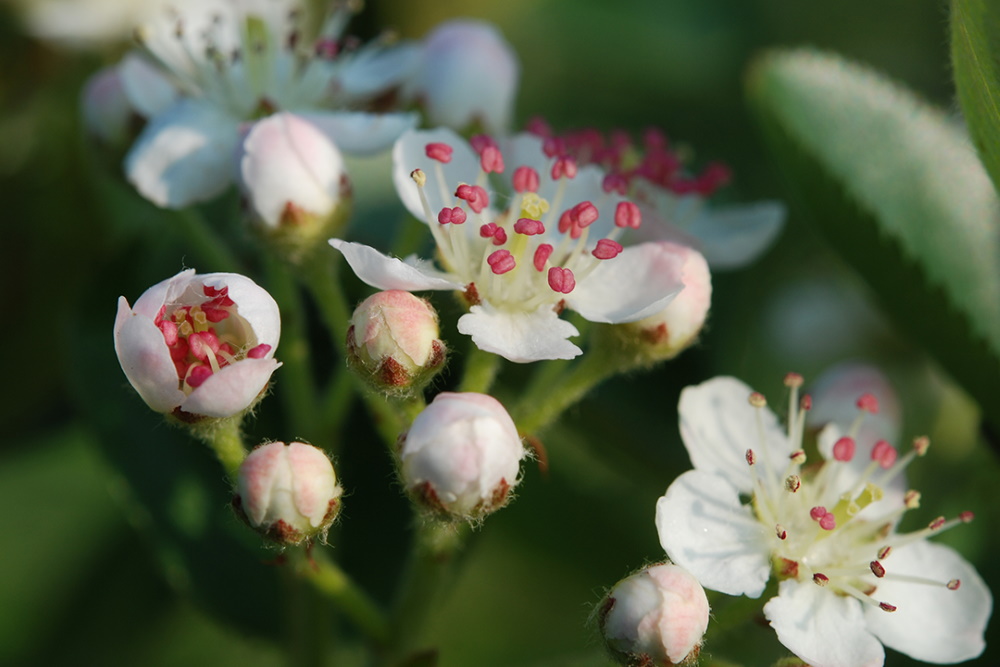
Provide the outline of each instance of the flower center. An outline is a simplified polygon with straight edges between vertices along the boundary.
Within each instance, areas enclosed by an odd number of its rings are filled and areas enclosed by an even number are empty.
[[[188,395],[210,376],[222,368],[245,358],[263,358],[272,348],[267,344],[254,345],[252,329],[243,317],[238,315],[236,305],[228,295],[228,287],[216,288],[205,284],[202,288],[204,296],[203,302],[197,305],[163,305],[154,322],[163,335],[176,369],[180,389]]]

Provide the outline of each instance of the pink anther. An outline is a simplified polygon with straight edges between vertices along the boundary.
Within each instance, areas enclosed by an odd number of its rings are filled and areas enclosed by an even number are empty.
[[[971,511],[964,511],[959,514],[958,518],[964,523],[970,523],[974,518],[974,513]]]
[[[894,612],[897,610],[897,606],[890,604],[886,602],[880,602],[879,605],[880,609],[887,612]]]
[[[828,514],[828,512],[826,508],[822,506],[814,506],[810,511],[810,517],[814,520],[818,521]]]
[[[551,172],[551,178],[554,180],[564,177],[570,179],[575,178],[578,170],[576,162],[572,157],[566,156],[562,156],[557,158],[552,167]]]
[[[554,249],[551,244],[543,243],[536,248],[533,258],[533,264],[536,270],[540,272],[543,271],[546,264]]]
[[[246,357],[253,359],[259,359],[264,358],[269,351],[270,351],[272,346],[268,344],[259,344],[248,351]]]
[[[666,149],[668,142],[666,135],[658,128],[648,127],[643,134],[644,144],[647,149],[654,150],[662,150]]]
[[[552,134],[551,126],[540,116],[533,116],[526,124],[525,128],[528,133],[544,138],[550,137]]]
[[[448,144],[437,142],[427,144],[425,149],[427,157],[438,161],[445,164],[451,161],[453,152],[453,148]]]
[[[574,288],[576,284],[575,277],[571,270],[567,268],[555,267],[551,267],[548,272],[547,277],[548,284],[553,291],[564,294],[569,294]]]
[[[480,236],[484,238],[491,238],[494,245],[503,245],[507,239],[506,231],[495,223],[488,223],[480,227]]]
[[[482,170],[486,173],[503,173],[505,167],[501,151],[495,146],[486,146],[481,153],[480,163]]]
[[[509,250],[502,249],[493,252],[487,258],[487,262],[494,274],[501,275],[510,271],[515,268],[516,262]]]
[[[470,138],[469,142],[473,149],[474,149],[481,157],[486,149],[491,147],[495,148],[499,148],[497,143],[491,136],[484,134],[477,134]]]
[[[460,207],[455,207],[451,208],[445,207],[441,209],[438,215],[438,222],[443,225],[449,223],[458,225],[464,223],[467,218],[465,211]]]
[[[562,139],[555,137],[548,137],[543,143],[543,151],[546,156],[551,158],[565,155],[566,149],[565,143]]]
[[[597,220],[599,217],[598,209],[589,201],[584,201],[577,204],[572,208],[575,218],[576,224],[582,228],[587,227]]]
[[[188,385],[194,388],[198,387],[213,374],[212,367],[205,365],[193,365],[190,369],[185,380]]]
[[[836,527],[836,519],[833,513],[827,513],[819,520],[819,524],[822,529],[828,531],[833,531]]]
[[[863,393],[857,400],[856,405],[860,410],[868,412],[872,414],[877,414],[879,410],[878,401],[874,395],[870,393]]]
[[[639,208],[635,203],[627,201],[617,203],[615,214],[615,225],[620,228],[629,228],[636,229],[640,227],[642,218]]]
[[[856,448],[856,444],[853,438],[845,436],[839,439],[834,443],[833,450],[833,456],[837,461],[848,462],[852,460],[854,456]]]
[[[878,560],[875,560],[870,562],[870,568],[873,574],[878,578],[882,578],[886,575],[886,571],[884,567]]]
[[[513,178],[513,186],[516,192],[520,193],[529,192],[537,192],[540,184],[540,179],[537,171],[531,167],[525,166],[520,166],[514,171]]]
[[[514,225],[514,231],[517,233],[529,236],[541,234],[545,231],[543,223],[537,220],[529,218],[520,218]]]
[[[621,173],[613,172],[606,175],[602,182],[602,188],[607,193],[615,192],[623,196],[626,194],[628,187],[628,180]]]
[[[620,254],[623,250],[622,245],[615,241],[610,239],[600,239],[597,243],[592,253],[594,257],[600,260],[612,259]]]
[[[812,408],[812,399],[811,395],[805,393],[800,400],[800,409],[807,411],[810,411]]]
[[[178,343],[178,329],[176,323],[171,320],[163,320],[157,324],[161,332],[168,347],[172,347]]]
[[[188,336],[188,343],[190,350],[190,354],[201,361],[207,360],[210,354],[213,355],[219,350],[220,343],[213,330],[209,330],[204,332],[197,332],[193,333]]]
[[[896,449],[885,440],[878,440],[873,447],[871,455],[871,459],[878,462],[881,468],[887,469],[895,463],[898,454]]]
[[[725,165],[721,163],[713,163],[708,165],[695,181],[694,186],[695,191],[704,196],[710,196],[720,188],[730,182],[731,178],[731,170]]]
[[[472,210],[477,214],[482,212],[489,204],[489,196],[485,189],[477,185],[462,184],[456,189],[455,196],[467,202]]]

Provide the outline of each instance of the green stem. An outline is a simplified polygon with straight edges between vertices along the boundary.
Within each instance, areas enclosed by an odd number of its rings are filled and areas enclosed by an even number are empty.
[[[500,369],[501,357],[495,354],[483,351],[474,344],[470,342],[466,356],[463,378],[459,384],[458,391],[469,392],[488,393]]]
[[[195,252],[211,271],[242,273],[242,264],[226,243],[219,237],[196,208],[189,207],[177,211],[175,216],[182,231],[194,248]]]
[[[226,472],[229,479],[235,482],[240,465],[247,455],[241,432],[242,415],[219,420],[211,426],[195,433],[201,439],[213,450]]]
[[[547,382],[538,382],[518,403],[512,412],[514,419],[523,434],[533,434],[554,422],[565,410],[579,401],[591,390],[601,382],[620,370],[609,356],[597,350],[589,350],[578,363],[568,369],[559,377],[544,376]]]
[[[326,640],[328,635],[326,619],[313,590],[300,575],[300,571],[309,567],[302,564],[306,559],[300,549],[292,549],[288,554],[291,568],[283,569],[287,610],[285,619],[289,648],[288,655],[290,667],[322,667],[325,661]]]
[[[348,415],[356,392],[355,378],[349,369],[341,366],[335,373],[320,404],[321,428],[324,433],[330,433],[339,435],[344,422]]]
[[[335,349],[343,353],[350,316],[350,311],[337,275],[337,258],[330,248],[313,250],[300,264],[300,279],[313,295],[332,340]]]
[[[315,557],[311,562],[303,561],[298,564],[295,572],[317,591],[336,605],[372,641],[378,644],[385,644],[390,636],[389,623],[385,614],[375,603],[337,564],[333,562],[323,553],[314,551]]]

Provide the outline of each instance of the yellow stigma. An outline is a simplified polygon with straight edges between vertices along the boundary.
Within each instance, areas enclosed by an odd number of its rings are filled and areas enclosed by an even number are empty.
[[[541,197],[536,193],[528,192],[523,195],[521,213],[519,217],[540,220],[542,215],[549,211],[549,202],[545,199]]]

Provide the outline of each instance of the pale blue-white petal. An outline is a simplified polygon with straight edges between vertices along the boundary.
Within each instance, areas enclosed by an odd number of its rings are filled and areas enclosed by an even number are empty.
[[[552,359],[572,359],[583,352],[576,345],[568,341],[568,337],[580,335],[578,330],[570,323],[559,318],[549,305],[544,305],[534,312],[526,312],[498,310],[485,304],[472,307],[469,312],[458,320],[458,331],[471,336],[474,342],[480,349],[497,354],[513,362],[522,363]]]

